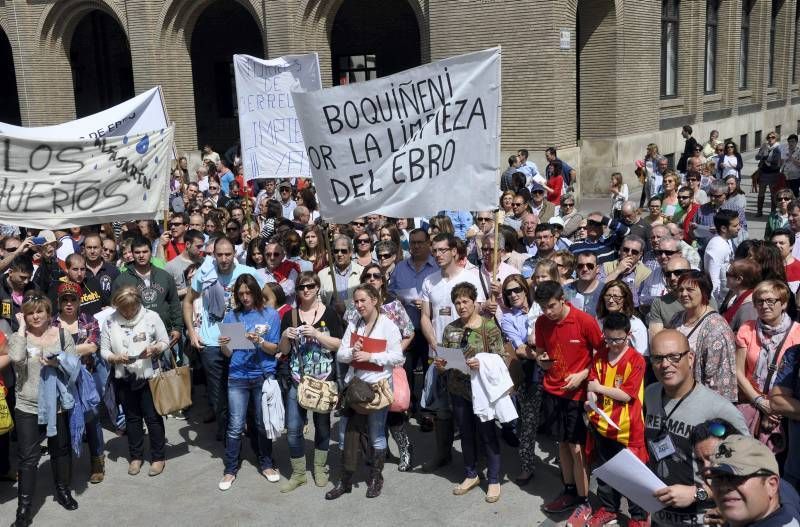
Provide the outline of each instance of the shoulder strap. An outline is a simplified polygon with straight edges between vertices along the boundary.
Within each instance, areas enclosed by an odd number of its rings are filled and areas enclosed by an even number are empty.
[[[709,311],[711,312],[706,313],[694,326],[691,330],[686,336],[687,340],[691,337],[691,336],[701,325],[704,320],[713,314],[717,312],[713,311]]]
[[[59,335],[61,350],[65,352],[65,337],[63,328],[59,327]]]
[[[304,367],[303,354],[297,345],[297,340],[293,341],[291,346],[295,351],[298,357],[298,361],[300,369],[300,374],[301,380],[304,375]],[[298,319],[299,317],[297,308],[292,308],[291,313],[292,321],[292,327],[297,328],[298,326]]]
[[[291,312],[292,322],[292,327],[297,327],[298,325],[298,309],[296,308],[292,308]]]
[[[767,392],[777,368],[778,357],[781,355],[781,350],[789,335],[793,328],[795,323],[793,321],[789,328],[786,332],[780,343],[776,348],[771,364],[768,368],[768,373],[762,390],[763,394]]]

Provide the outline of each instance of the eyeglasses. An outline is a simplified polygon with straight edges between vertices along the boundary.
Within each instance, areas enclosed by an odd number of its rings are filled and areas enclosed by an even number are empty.
[[[235,226],[228,226],[224,229],[227,231],[235,231],[239,230],[239,227]]]
[[[657,249],[653,251],[655,255],[660,256],[671,256],[676,254],[680,251],[676,250]]]
[[[578,263],[577,266],[580,270],[584,268],[590,270],[592,270],[596,268],[596,264],[590,263]]]
[[[347,254],[351,251],[348,249],[333,249],[333,253],[336,254]]]
[[[636,249],[634,249],[627,247],[622,247],[621,250],[622,253],[625,254],[639,255],[641,251]]]
[[[753,302],[756,307],[761,307],[765,305],[771,308],[781,301],[775,298],[761,298],[759,299],[754,299]]]
[[[777,139],[777,137],[775,136],[768,136],[767,139]]]
[[[220,190],[220,187],[218,186],[209,186],[209,190]]]
[[[14,246],[12,247],[4,247],[4,250],[7,252],[12,252],[17,250],[19,246]]]
[[[301,284],[296,286],[296,291],[312,290],[316,288],[316,284],[312,283],[309,283],[305,284]]]
[[[780,197],[779,196],[778,201],[783,201],[788,202],[792,201],[792,198],[788,197]]]
[[[710,197],[717,198],[721,198],[725,197],[725,194],[710,194]]]
[[[514,202],[516,203],[512,203],[512,207],[519,207],[524,205],[524,202],[518,202],[520,203]]]
[[[364,279],[383,279],[383,276],[379,273],[368,273],[364,275],[363,274]]]
[[[512,288],[507,288],[504,290],[507,295],[518,294],[520,294],[525,290],[521,287],[516,287]]]
[[[667,277],[673,277],[671,276],[679,277],[683,275],[685,273],[690,271],[690,269],[678,269],[674,270],[668,270],[662,271],[666,278]]]
[[[351,222],[352,227],[353,226],[358,226],[363,227],[367,224],[364,222]]]
[[[492,221],[492,218],[490,217],[478,217],[476,218],[477,222],[488,222]]]
[[[358,244],[367,244],[371,243],[370,239],[359,239],[355,242]]]
[[[619,302],[623,300],[624,296],[622,295],[606,294],[605,296],[604,294],[604,299],[609,300],[611,300],[615,302]]]
[[[664,355],[650,355],[649,360],[652,364],[657,365],[663,363],[665,360],[672,364],[676,364],[680,362],[683,357],[689,353],[689,350],[680,353]]]
[[[380,260],[388,259],[394,256],[394,254],[390,253],[383,253],[377,255]]]
[[[483,246],[481,249],[481,252],[489,253],[494,251],[494,247],[487,246]]]
[[[174,223],[169,223],[169,226],[170,228],[183,226],[185,224],[181,222],[176,222]]]
[[[608,344],[619,344],[625,342],[628,338],[627,336],[623,337],[612,337],[604,336],[604,341]]]
[[[689,177],[688,176],[687,181],[694,182],[700,181],[700,179],[696,177]]]
[[[575,206],[575,203],[564,202],[562,206],[567,207],[571,207]]]

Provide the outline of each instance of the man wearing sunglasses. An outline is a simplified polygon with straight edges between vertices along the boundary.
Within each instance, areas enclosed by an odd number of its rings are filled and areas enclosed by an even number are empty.
[[[677,286],[679,278],[682,274],[691,270],[688,260],[680,256],[676,256],[669,259],[662,271],[665,283],[665,294],[658,298],[653,298],[650,307],[647,317],[648,327],[648,332],[651,339],[665,327],[677,313],[683,310],[683,306],[677,301]],[[712,299],[712,305],[716,306]]]
[[[601,264],[612,261],[616,258],[616,247],[619,247],[624,237],[628,234],[629,230],[627,226],[620,221],[605,216],[600,212],[590,212],[587,217],[586,237],[583,241],[579,241],[572,244],[569,249],[574,254],[578,254],[584,252],[592,252],[597,255],[598,263]],[[608,236],[604,235],[604,227],[608,226],[609,232]]]
[[[573,306],[596,318],[596,309],[603,288],[600,273],[600,267],[597,262],[597,258],[595,254],[590,252],[584,252],[577,255],[577,261],[576,268],[577,280],[564,286],[565,296],[570,299]]]
[[[649,310],[653,300],[662,297],[667,291],[667,286],[665,278],[665,271],[669,263],[674,259],[682,258],[680,250],[678,246],[678,241],[669,236],[665,236],[659,239],[659,247],[653,250],[658,265],[642,284],[639,293],[639,308],[641,313],[646,315]]]
[[[645,280],[651,275],[652,271],[641,262],[645,247],[645,242],[641,237],[634,235],[629,235],[625,237],[620,250],[620,256],[617,261],[604,263],[603,266],[607,282],[614,280],[620,280],[627,284],[633,294],[633,299],[635,307],[639,305],[639,298],[642,286]]]
[[[709,467],[704,471],[704,475],[711,489],[720,514],[730,527],[766,526],[777,526],[796,527],[800,525],[797,515],[797,510],[781,503],[781,482],[778,463],[774,455],[766,446],[756,439],[740,435],[731,435],[720,443]]]
[[[351,258],[353,249],[352,242],[346,235],[337,235],[333,241],[334,276],[332,277],[329,265],[318,273],[321,282],[320,297],[324,304],[332,306],[343,316],[348,303],[352,302],[353,291],[360,283],[360,277],[363,267]],[[335,299],[333,284],[335,279],[337,297]]]
[[[646,388],[644,397],[645,415],[645,435],[649,456],[648,466],[667,485],[653,494],[666,507],[652,515],[653,522],[659,525],[670,526],[703,525],[705,511],[714,506],[703,486],[704,481],[699,474],[699,465],[693,453],[691,433],[695,426],[711,419],[722,419],[728,421],[742,434],[748,434],[747,426],[741,413],[725,398],[694,380],[694,355],[685,336],[676,330],[668,329],[660,332],[652,339],[649,359],[657,381]]]
[[[187,227],[189,221],[188,214],[182,213],[174,213],[168,223],[169,230],[163,233],[159,239],[158,245],[156,249],[156,257],[164,259],[166,261],[170,261],[175,258],[185,250],[185,244],[184,237]]]

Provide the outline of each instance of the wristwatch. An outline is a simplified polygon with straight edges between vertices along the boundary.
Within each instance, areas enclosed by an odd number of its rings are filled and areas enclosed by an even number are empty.
[[[702,487],[697,485],[696,489],[695,498],[695,502],[697,503],[701,503],[707,501],[709,497],[707,491]]]

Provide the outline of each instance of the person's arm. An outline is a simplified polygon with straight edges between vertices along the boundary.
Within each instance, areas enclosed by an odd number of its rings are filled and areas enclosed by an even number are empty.
[[[595,380],[589,380],[587,387],[588,391],[601,395],[609,397],[617,401],[625,403],[629,402],[632,398],[631,396],[619,388],[605,386]]]
[[[436,348],[438,342],[431,319],[431,304],[427,301],[423,300],[421,304],[421,327],[423,335],[431,348]]]
[[[795,396],[793,390],[787,387],[775,385],[770,392],[770,404],[773,411],[779,415],[796,421],[800,421],[800,401]]]
[[[706,249],[704,260],[704,267],[712,283],[712,296],[716,298],[719,294],[721,285],[721,280],[720,276],[721,270],[721,264],[718,259],[719,255],[716,254],[716,247],[710,243],[709,244]]]
[[[336,354],[336,360],[342,363],[349,364],[353,359],[353,349],[350,345],[351,335],[353,328],[353,324],[349,324],[340,343],[340,345]]]
[[[0,273],[4,273],[8,268],[11,264],[14,259],[21,254],[26,251],[30,250],[33,246],[32,241],[32,237],[28,237],[17,247],[15,251],[8,253],[0,262]]]
[[[18,333],[10,336],[7,351],[8,356],[11,362],[17,365],[22,365],[26,362],[27,358],[26,340],[24,334],[25,333]]]
[[[748,329],[745,325],[739,329],[737,338],[736,359],[736,375],[739,392],[743,394],[747,402],[754,403],[759,394],[752,385],[745,373],[745,369],[747,354],[747,344],[742,333]]]
[[[264,334],[259,336],[260,340],[256,344],[261,350],[270,355],[276,355],[279,351],[279,343],[281,335],[280,326],[280,318],[276,311],[273,311],[267,321],[269,328]]]
[[[168,309],[170,325],[169,332],[170,339],[169,344],[170,347],[174,346],[181,339],[182,333],[184,327],[181,300],[180,300],[174,279],[167,273],[169,281],[166,298],[168,305]]]
[[[205,344],[201,339],[194,326],[193,321],[194,312],[193,303],[201,295],[190,286],[183,300],[182,306],[183,310],[183,317],[187,335],[189,338],[191,345],[200,350]]]

